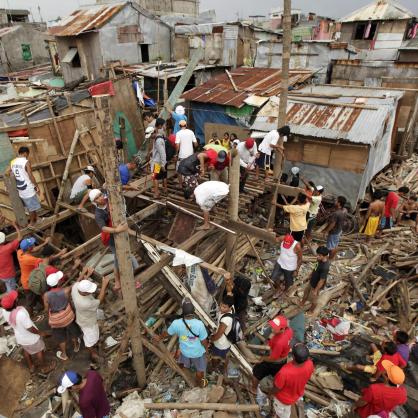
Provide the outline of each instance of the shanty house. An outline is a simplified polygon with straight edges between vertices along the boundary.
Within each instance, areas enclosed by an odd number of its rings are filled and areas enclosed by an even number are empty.
[[[104,75],[103,68],[113,62],[119,61],[123,64],[130,64],[163,60],[169,61],[171,53],[170,27],[142,8],[135,2],[122,2],[83,8],[75,11],[56,26],[52,27],[49,31],[56,37],[58,53],[64,79],[67,85],[81,79],[94,80]]]
[[[390,162],[397,130],[398,110],[399,101],[404,93],[398,90],[382,89],[369,89],[328,85],[312,85],[295,92],[290,92],[287,110],[287,121],[292,133],[285,147],[286,164],[284,169],[288,172],[293,164],[300,168],[304,177],[324,186],[328,194],[345,195],[353,207],[363,198],[370,180]],[[259,111],[251,128],[253,137],[263,137],[268,131],[277,128],[279,98],[274,97]]]
[[[367,59],[382,60],[393,60],[397,59],[398,49],[402,45],[403,41],[408,39],[414,32],[415,21],[413,13],[400,4],[395,1],[389,0],[375,0],[374,2],[353,12],[340,20],[342,25],[341,30],[341,37],[340,41],[350,43],[357,48],[367,51]]]

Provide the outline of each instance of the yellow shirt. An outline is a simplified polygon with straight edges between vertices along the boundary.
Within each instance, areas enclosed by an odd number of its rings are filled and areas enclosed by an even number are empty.
[[[303,231],[307,229],[306,214],[309,208],[310,204],[308,201],[305,205],[286,205],[282,207],[284,211],[290,214],[290,230],[293,232]]]

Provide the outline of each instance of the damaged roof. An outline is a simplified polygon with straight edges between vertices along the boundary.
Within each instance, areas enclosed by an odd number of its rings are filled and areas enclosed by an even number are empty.
[[[340,19],[340,22],[350,22],[374,20],[400,20],[414,18],[414,14],[396,1],[388,0],[376,0],[370,4],[363,7],[353,12],[344,18]]]
[[[127,3],[113,3],[108,5],[99,5],[76,10],[69,16],[59,22],[59,25],[54,26],[49,29],[49,33],[58,37],[69,36],[77,36],[83,33],[96,30],[102,27],[106,23],[115,15],[126,6]]]
[[[287,110],[287,123],[290,127],[293,134],[305,136],[338,140],[345,140],[353,143],[374,144],[383,133],[387,121],[396,110],[397,103],[404,93],[396,90],[366,90],[359,88],[354,88],[334,86],[310,86],[298,91],[299,99],[290,93]],[[278,97],[273,97],[258,113],[250,130],[264,133],[277,128],[277,122],[279,101]],[[368,109],[355,108],[343,106],[343,104],[361,104],[374,109]],[[324,100],[333,104],[323,104]],[[324,94],[324,98],[317,97]]]
[[[264,97],[270,97],[280,93],[281,85],[281,69],[245,67],[240,67],[230,71],[232,82],[226,72],[210,79],[209,81],[184,93],[182,97],[187,100],[205,103],[209,103],[232,106],[239,108],[245,105],[245,100],[249,97],[254,95]],[[294,86],[303,83],[312,77],[313,71],[305,69],[290,70],[289,86]]]

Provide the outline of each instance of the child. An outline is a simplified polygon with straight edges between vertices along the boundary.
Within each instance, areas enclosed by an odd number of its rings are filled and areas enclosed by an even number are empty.
[[[407,363],[408,363],[410,354],[410,350],[408,344],[409,337],[407,333],[403,331],[399,330],[398,330],[394,332],[394,341],[397,345],[397,351],[400,355],[405,361]]]

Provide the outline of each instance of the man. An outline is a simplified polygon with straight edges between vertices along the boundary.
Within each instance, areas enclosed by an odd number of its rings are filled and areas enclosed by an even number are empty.
[[[84,379],[79,374],[74,371],[69,370],[64,373],[60,380],[60,384],[56,391],[60,394],[62,394],[68,389],[71,391],[78,392],[78,402],[83,418],[110,418],[110,406],[103,383],[103,380],[99,373],[93,370],[88,370]]]
[[[200,207],[203,212],[204,222],[202,226],[195,229],[199,230],[209,230],[210,228],[209,213],[217,203],[227,196],[229,192],[229,185],[219,181],[206,181],[195,188],[194,193],[195,198],[197,203]]]
[[[292,205],[283,205],[278,203],[273,200],[272,203],[281,208],[286,212],[290,214],[290,228],[291,234],[295,240],[301,243],[303,239],[305,231],[307,227],[306,215],[309,209],[310,204],[307,200],[307,196],[300,192],[297,198],[296,204]]]
[[[382,199],[382,194],[380,191],[376,191],[373,196],[373,201],[370,203],[366,217],[366,220],[364,226],[361,231],[366,237],[367,242],[376,235],[379,227],[380,221],[384,214],[385,207],[385,203]]]
[[[198,144],[197,140],[193,131],[187,128],[187,121],[183,120],[179,122],[180,128],[176,135],[176,139],[175,141],[178,161],[176,169],[178,167],[178,163],[182,160],[190,156],[194,153],[194,149],[196,148]]]
[[[317,247],[317,262],[315,266],[313,271],[310,276],[308,285],[306,286],[303,297],[301,302],[301,306],[305,305],[306,301],[310,301],[312,304],[308,313],[313,313],[316,307],[319,294],[322,288],[325,286],[329,271],[330,266],[329,257],[329,252],[328,248],[324,246]]]
[[[390,360],[383,360],[382,365],[384,372],[380,380],[380,382],[372,384],[367,388],[363,389],[361,398],[355,403],[355,412],[362,418],[364,418],[384,412],[389,415],[391,411],[398,406],[407,403],[407,392],[405,387],[400,385],[404,384],[405,375],[401,368],[395,365]]]
[[[256,394],[259,381],[268,376],[272,376],[274,377],[283,366],[290,351],[290,345],[293,335],[292,329],[288,327],[288,322],[286,317],[280,315],[268,322],[272,330],[272,336],[268,342],[270,349],[269,355],[262,357],[262,361],[254,366],[253,371],[252,385],[251,392]]]
[[[408,198],[403,202],[399,209],[398,217],[397,222],[402,221],[411,221],[416,222],[418,210],[418,200],[416,194],[410,194]]]
[[[179,339],[180,353],[179,363],[184,367],[189,369],[193,366],[196,371],[196,385],[204,388],[207,384],[205,376],[207,365],[206,353],[208,345],[207,339],[208,335],[204,323],[195,317],[195,308],[189,299],[185,299],[182,304],[182,318],[174,320],[168,329],[159,336],[154,337],[155,342],[159,342],[169,336],[177,335]]]
[[[242,331],[246,330],[246,325],[248,302],[248,298],[251,287],[251,281],[243,277],[239,276],[234,277],[228,272],[224,274],[225,283],[225,287],[224,296],[227,295],[234,297],[234,309],[240,323]]]
[[[322,202],[322,198],[324,187],[320,185],[316,186],[313,182],[307,182],[303,177],[299,177],[305,185],[306,189],[306,193],[310,204],[308,211],[307,227],[305,236],[308,241],[310,241],[312,237],[312,233],[313,229],[316,225],[316,219]]]
[[[206,151],[210,158],[209,168],[211,169],[210,174],[210,180],[221,181],[228,184],[228,170],[230,163],[229,150],[222,145],[214,143],[210,143],[204,146],[205,153]]]
[[[329,259],[334,259],[337,253],[337,250],[341,236],[344,222],[346,217],[346,208],[345,210],[346,198],[343,196],[338,196],[335,205],[335,210],[332,214],[325,230],[324,229],[324,234],[327,235],[327,247],[330,252]]]
[[[84,209],[84,206],[88,199],[88,191],[93,188],[93,178],[95,174],[95,171],[93,167],[89,165],[83,170],[84,174],[78,177],[73,186],[70,195],[70,204],[78,204],[78,209],[80,210]]]
[[[109,211],[107,198],[99,189],[94,189],[89,192],[89,197],[95,208],[95,219],[96,223],[102,232],[102,242],[104,245],[109,247],[114,257],[114,268],[115,284],[113,289],[118,292],[121,288],[119,270],[118,265],[118,261],[116,255],[116,251],[114,239],[114,234],[121,233],[128,230],[128,224],[124,223],[115,227],[111,225],[111,219]]]
[[[245,184],[247,180],[249,172],[254,170],[256,165],[256,159],[258,158],[259,154],[257,150],[257,146],[253,138],[247,138],[245,142],[241,142],[237,145],[237,149],[240,160],[240,182],[239,189],[240,193],[245,192]]]
[[[398,193],[391,191],[386,195],[385,204],[384,215],[381,221],[381,229],[391,229],[396,221],[397,219],[397,209],[399,205],[399,201],[400,197],[406,199],[410,191],[408,187],[403,186],[398,189]]]
[[[146,112],[144,115],[144,119],[146,126],[146,128],[151,127],[155,128],[156,122],[155,115],[151,112]]]
[[[40,201],[43,197],[36,180],[33,174],[30,162],[28,161],[29,153],[29,147],[23,146],[18,149],[18,157],[11,161],[10,166],[6,171],[5,175],[10,176],[10,172],[14,175],[19,196],[23,202],[26,209],[28,210],[30,218],[30,225],[35,225],[37,221],[37,211],[41,209]],[[37,195],[38,192],[40,194],[40,200]]]
[[[299,187],[300,179],[300,170],[297,166],[291,168],[291,179],[289,185],[289,186],[294,187]]]
[[[46,365],[44,356],[45,346],[43,339],[40,337],[47,335],[43,332],[38,330],[30,318],[28,311],[23,306],[17,306],[18,294],[16,290],[13,290],[3,296],[1,300],[2,314],[5,319],[13,329],[17,343],[22,346],[25,359],[31,373],[35,371],[35,367],[32,361],[32,356],[35,355],[39,363],[41,373],[48,373],[55,368],[55,364],[53,361],[50,365]]]
[[[0,232],[0,281],[4,283],[6,287],[6,292],[9,292],[17,288],[16,275],[16,271],[14,263],[13,254],[19,247],[19,243],[21,239],[21,232],[17,224],[14,221],[12,224],[17,233],[17,239],[14,240],[8,243],[5,242],[7,236],[2,232]]]
[[[119,168],[119,173],[123,191],[138,191],[138,187],[129,184],[132,178],[132,175],[130,171],[136,170],[137,166],[136,162],[132,161],[125,164],[120,164],[118,168]]]
[[[273,402],[273,406],[276,417],[283,418],[290,418],[291,414],[291,407],[303,396],[306,385],[314,371],[314,366],[312,361],[309,357],[309,349],[302,343],[298,343],[293,346],[292,351],[293,361],[284,365],[276,375],[274,381],[273,394],[276,396]]]
[[[176,107],[174,112],[170,111],[170,109],[168,109],[174,122],[174,126],[173,131],[174,134],[177,134],[180,129],[180,121],[184,120],[185,121],[187,122],[188,118],[185,114],[185,108],[180,105],[176,106]],[[168,102],[166,106],[169,106]]]
[[[97,289],[97,284],[87,279],[85,274],[81,274],[76,283],[72,286],[71,295],[76,315],[76,322],[79,326],[83,334],[84,344],[90,354],[91,359],[98,362],[99,356],[95,348],[99,340],[99,336],[100,334],[97,319],[97,309],[104,301],[107,287],[110,281],[110,277],[103,277],[102,286],[97,300],[93,295]],[[90,273],[94,273],[92,269]]]
[[[153,145],[150,162],[150,166],[152,174],[153,184],[153,195],[154,199],[160,199],[161,197],[159,189],[159,181],[162,180],[163,182],[164,193],[167,194],[167,161],[165,143],[165,139],[163,135],[153,133]]]
[[[293,238],[292,234],[288,234],[283,237],[276,240],[281,243],[280,245],[280,255],[276,263],[272,273],[271,278],[275,285],[277,292],[286,292],[293,283],[299,272],[300,267],[302,263],[302,259],[303,251],[300,243]]]

